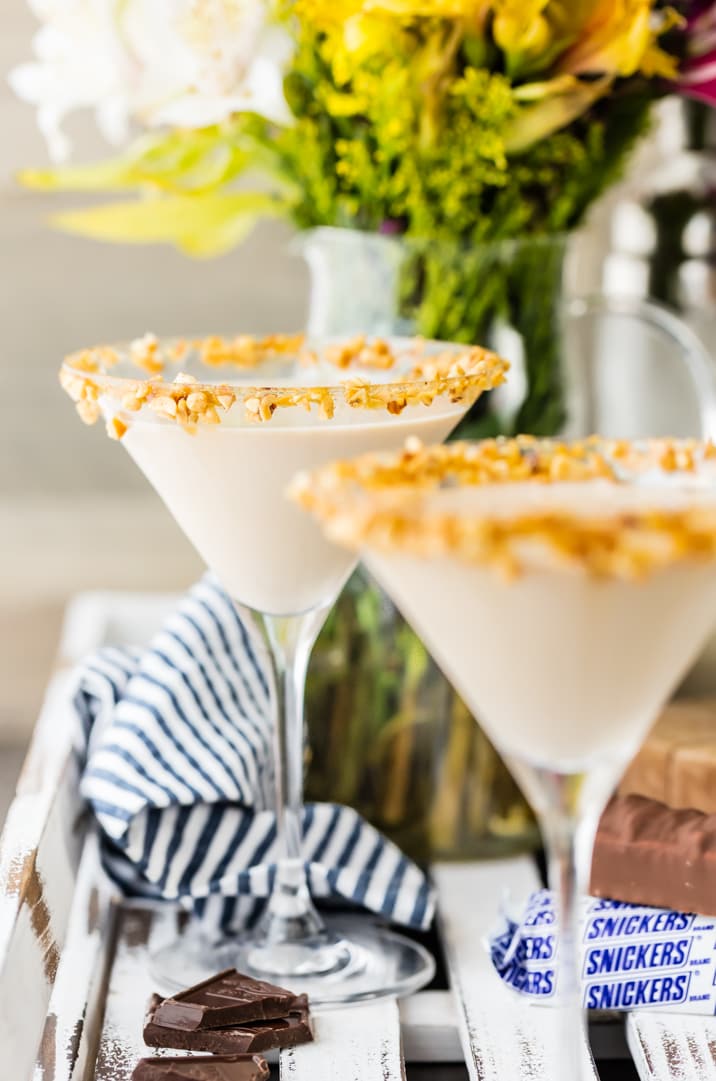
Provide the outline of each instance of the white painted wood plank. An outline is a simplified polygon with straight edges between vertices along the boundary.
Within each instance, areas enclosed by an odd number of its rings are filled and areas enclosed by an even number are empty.
[[[397,1001],[384,1000],[379,1002],[319,1013],[315,1016],[315,1042],[282,1051],[280,1057],[280,1081],[404,1081],[405,1071],[401,1049],[400,1024]]]
[[[404,1057],[407,1063],[464,1063],[464,1057],[457,1027],[457,1016],[454,997],[450,991],[422,991],[400,1001],[399,1006]]]
[[[708,1017],[687,1016],[678,1014],[663,1014],[652,1011],[636,1011],[629,1015],[627,1023],[627,1037],[630,1050],[641,1081],[716,1081],[716,1019]]]
[[[72,751],[75,716],[71,701],[74,687],[73,667],[92,651],[110,642],[118,644],[147,640],[176,602],[175,595],[103,593],[81,594],[68,605],[60,644],[59,669],[51,681],[0,843],[0,1042],[23,1077],[31,1071],[43,1031],[46,1039],[53,1021],[45,1016],[67,930],[86,823],[79,795],[77,765]]]
[[[105,977],[111,956],[112,934],[116,913],[117,890],[101,870],[97,835],[91,831],[87,837],[78,873],[66,938],[50,1000],[32,1081],[81,1081],[85,1076],[88,1062],[96,1055],[100,1021],[104,1008]]]
[[[104,642],[111,613],[105,599],[99,595],[83,594],[69,604],[60,645],[60,662],[64,667],[53,676],[48,685],[42,708],[0,841],[0,976],[2,974],[15,923],[35,871],[43,837],[52,825],[59,803],[69,804],[71,825],[76,827],[81,811],[71,751],[75,718],[71,700],[74,676],[65,668],[78,662],[88,652]],[[76,869],[76,860],[70,871],[73,876]]]
[[[48,1002],[66,932],[83,832],[76,766],[71,751],[72,713],[69,702],[69,675],[59,673],[51,681],[36,732],[0,842],[0,1042],[21,1078],[32,1070]]]
[[[76,664],[93,651],[105,645],[141,645],[148,641],[175,607],[180,599],[178,595],[170,593],[131,593],[116,591],[88,591],[74,597],[67,608],[60,645],[60,656],[65,663]]]
[[[536,869],[531,859],[524,858],[479,864],[438,864],[433,868],[438,891],[438,909],[465,1057],[472,1081],[555,1081],[562,1059],[559,1038],[559,1013],[548,1007],[536,1007],[521,1000],[503,984],[495,972],[483,941],[493,928],[507,889],[518,904],[538,885]],[[584,1041],[584,1069],[597,1079],[590,1051]]]
[[[153,909],[125,907],[119,912],[117,944],[108,983],[104,1016],[98,1049],[94,1076],[97,1081],[129,1081],[138,1060],[146,1055],[163,1053],[147,1049],[143,1040],[143,1024],[147,1003],[158,987],[150,972],[149,957],[151,952],[165,944],[176,932],[176,911],[165,906]]]

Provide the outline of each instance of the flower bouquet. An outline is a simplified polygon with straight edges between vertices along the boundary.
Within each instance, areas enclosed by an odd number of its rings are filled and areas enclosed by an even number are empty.
[[[10,75],[16,92],[34,105],[56,163],[52,169],[26,171],[21,179],[36,189],[116,193],[109,201],[56,215],[58,226],[103,241],[172,243],[191,256],[217,256],[239,243],[259,218],[284,217],[302,232],[328,226],[371,237],[392,259],[391,303],[395,326],[375,328],[354,312],[364,330],[408,329],[431,337],[485,343],[496,326],[514,326],[522,339],[524,393],[509,417],[474,411],[463,423],[472,435],[509,429],[554,434],[564,421],[558,305],[561,296],[565,240],[600,194],[620,175],[631,149],[647,126],[650,103],[680,79],[689,94],[714,95],[713,5],[630,0],[212,0],[34,0],[42,25],[35,42],[36,58]],[[457,824],[471,822],[472,851],[493,852],[533,841],[531,818],[511,779],[463,707],[442,681],[423,648],[377,591],[355,580],[326,627],[316,654],[309,719],[315,747],[313,793],[357,804],[382,826],[394,829],[413,852],[462,850]],[[129,143],[117,155],[93,164],[69,165],[64,116],[77,108],[94,109],[101,132],[114,144]],[[351,322],[351,286],[337,300]],[[339,776],[326,765],[346,762]]]

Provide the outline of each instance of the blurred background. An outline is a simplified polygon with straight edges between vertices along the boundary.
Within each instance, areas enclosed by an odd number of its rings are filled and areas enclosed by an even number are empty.
[[[0,251],[3,287],[0,298],[3,345],[0,358],[3,411],[0,452],[0,687],[0,820],[42,699],[43,688],[54,663],[64,604],[77,591],[102,588],[174,590],[187,586],[200,572],[200,562],[128,456],[98,428],[85,429],[59,387],[56,373],[62,356],[80,346],[138,336],[146,332],[181,334],[240,330],[260,333],[300,328],[305,318],[308,284],[304,263],[288,251],[289,231],[283,226],[261,226],[237,252],[208,262],[194,262],[168,248],[109,246],[63,235],[49,228],[48,216],[73,200],[22,191],[12,177],[21,166],[47,163],[46,147],[35,126],[33,110],[15,100],[5,80],[8,69],[26,57],[36,24],[24,0],[4,0],[0,49]],[[573,272],[575,287],[586,292],[598,288],[604,276],[605,259],[614,241],[614,211],[664,151],[654,133],[633,160],[628,177],[592,210],[588,226],[574,239]],[[79,160],[106,153],[90,119],[68,125]],[[609,273],[616,288],[624,286],[623,263],[611,261]]]
[[[9,797],[10,783],[32,729],[55,654],[64,604],[75,591],[94,588],[173,589],[188,585],[200,571],[199,561],[133,463],[101,430],[83,427],[57,381],[57,368],[64,354],[84,345],[140,335],[150,329],[159,334],[215,331],[244,327],[260,332],[296,328],[304,320],[306,280],[302,262],[286,252],[288,232],[280,227],[260,228],[238,252],[209,262],[195,263],[165,247],[113,247],[65,236],[49,228],[48,215],[72,200],[22,191],[13,175],[23,165],[48,163],[46,147],[35,126],[34,111],[16,100],[6,82],[7,71],[27,56],[36,25],[25,0],[5,0],[0,35],[0,253],[4,286],[0,300],[4,345],[0,359],[5,415],[0,442],[0,644],[0,804]],[[90,119],[69,126],[79,157],[106,152]]]

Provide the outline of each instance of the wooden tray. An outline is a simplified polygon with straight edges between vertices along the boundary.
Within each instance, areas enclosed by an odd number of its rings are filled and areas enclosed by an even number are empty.
[[[170,907],[141,907],[123,903],[100,871],[96,839],[78,798],[76,769],[72,757],[72,665],[99,645],[145,642],[176,601],[176,597],[97,593],[79,596],[69,608],[61,643],[61,666],[52,680],[0,845],[0,1048],[4,1062],[12,1064],[11,1081],[129,1081],[134,1064],[145,1051],[141,1038],[141,1019],[152,985],[147,962],[149,950],[176,931],[176,914]],[[519,899],[538,885],[537,870],[528,858],[479,864],[437,865],[433,868],[439,896],[439,929],[450,989],[422,992],[401,1003],[391,1001],[319,1014],[315,1044],[280,1053],[280,1074],[285,1081],[397,1081],[405,1077],[405,1062],[464,1062],[474,1081],[554,1081],[560,1056],[554,1011],[526,1006],[505,989],[492,969],[483,944],[505,890]],[[592,1047],[598,1060],[630,1054],[641,1081],[716,1081],[716,1020],[635,1010],[626,1020],[592,1026]],[[584,1057],[595,1078],[600,1076],[585,1042]],[[614,1076],[604,1065],[601,1076],[606,1081]]]

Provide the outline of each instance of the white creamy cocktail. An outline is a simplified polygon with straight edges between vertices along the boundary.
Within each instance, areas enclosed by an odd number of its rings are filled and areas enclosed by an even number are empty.
[[[388,586],[395,603],[421,634],[441,666],[504,753],[537,765],[574,774],[607,757],[621,761],[635,752],[676,680],[693,660],[716,617],[716,583],[712,564],[679,561],[640,581],[637,590],[631,577],[597,577],[563,564],[559,554],[527,537],[514,540],[514,556],[523,562],[523,571],[507,583],[489,565],[465,564],[446,553],[431,560],[429,576],[421,557],[378,551],[365,557],[371,569]],[[508,523],[532,508],[542,514],[612,517],[634,513],[642,503],[649,511],[670,513],[698,505],[698,495],[656,487],[641,490],[596,480],[590,484],[531,485],[521,484],[455,490],[437,494],[433,506],[444,514],[488,515]]]
[[[191,440],[177,425],[157,424],[152,417],[135,419],[123,437],[124,446],[168,506],[181,528],[232,596],[258,612],[276,615],[303,612],[333,600],[355,563],[353,555],[325,540],[321,530],[284,496],[297,469],[312,468],[342,455],[400,447],[409,432],[433,441],[443,441],[461,417],[465,408],[446,399],[428,409],[420,405],[407,407],[399,416],[370,413],[339,403],[331,421],[307,413],[299,406],[276,413],[269,424],[257,424],[238,411],[213,427],[198,427]]]
[[[434,962],[423,948],[390,933],[329,934],[310,901],[301,853],[303,734],[303,691],[310,650],[330,608],[356,562],[356,555],[326,540],[321,529],[286,497],[296,471],[316,468],[340,456],[400,447],[408,435],[432,441],[444,439],[482,392],[502,383],[507,364],[481,348],[418,341],[364,339],[318,344],[276,335],[262,341],[246,338],[161,343],[150,336],[128,347],[87,350],[66,360],[60,379],[86,422],[104,418],[110,434],[121,441],[232,598],[261,616],[274,669],[277,698],[278,832],[285,857],[278,864],[275,887],[257,936],[248,944],[223,947],[220,956],[203,945],[191,978],[233,964],[245,971],[286,977],[295,991],[308,991],[316,1004],[406,993],[428,981]],[[164,975],[186,984],[186,957],[173,948],[165,956]]]
[[[597,819],[623,768],[644,737],[657,712],[702,647],[716,620],[716,449],[708,444],[649,441],[638,444],[590,440],[574,445],[523,439],[427,448],[412,443],[402,454],[374,455],[336,464],[296,480],[293,496],[323,522],[327,537],[359,553],[433,652],[503,754],[539,815],[550,856],[552,885],[563,892],[559,984],[565,1000],[564,1078],[574,1081],[580,1074],[578,1005],[573,922],[575,895],[585,887]]]

